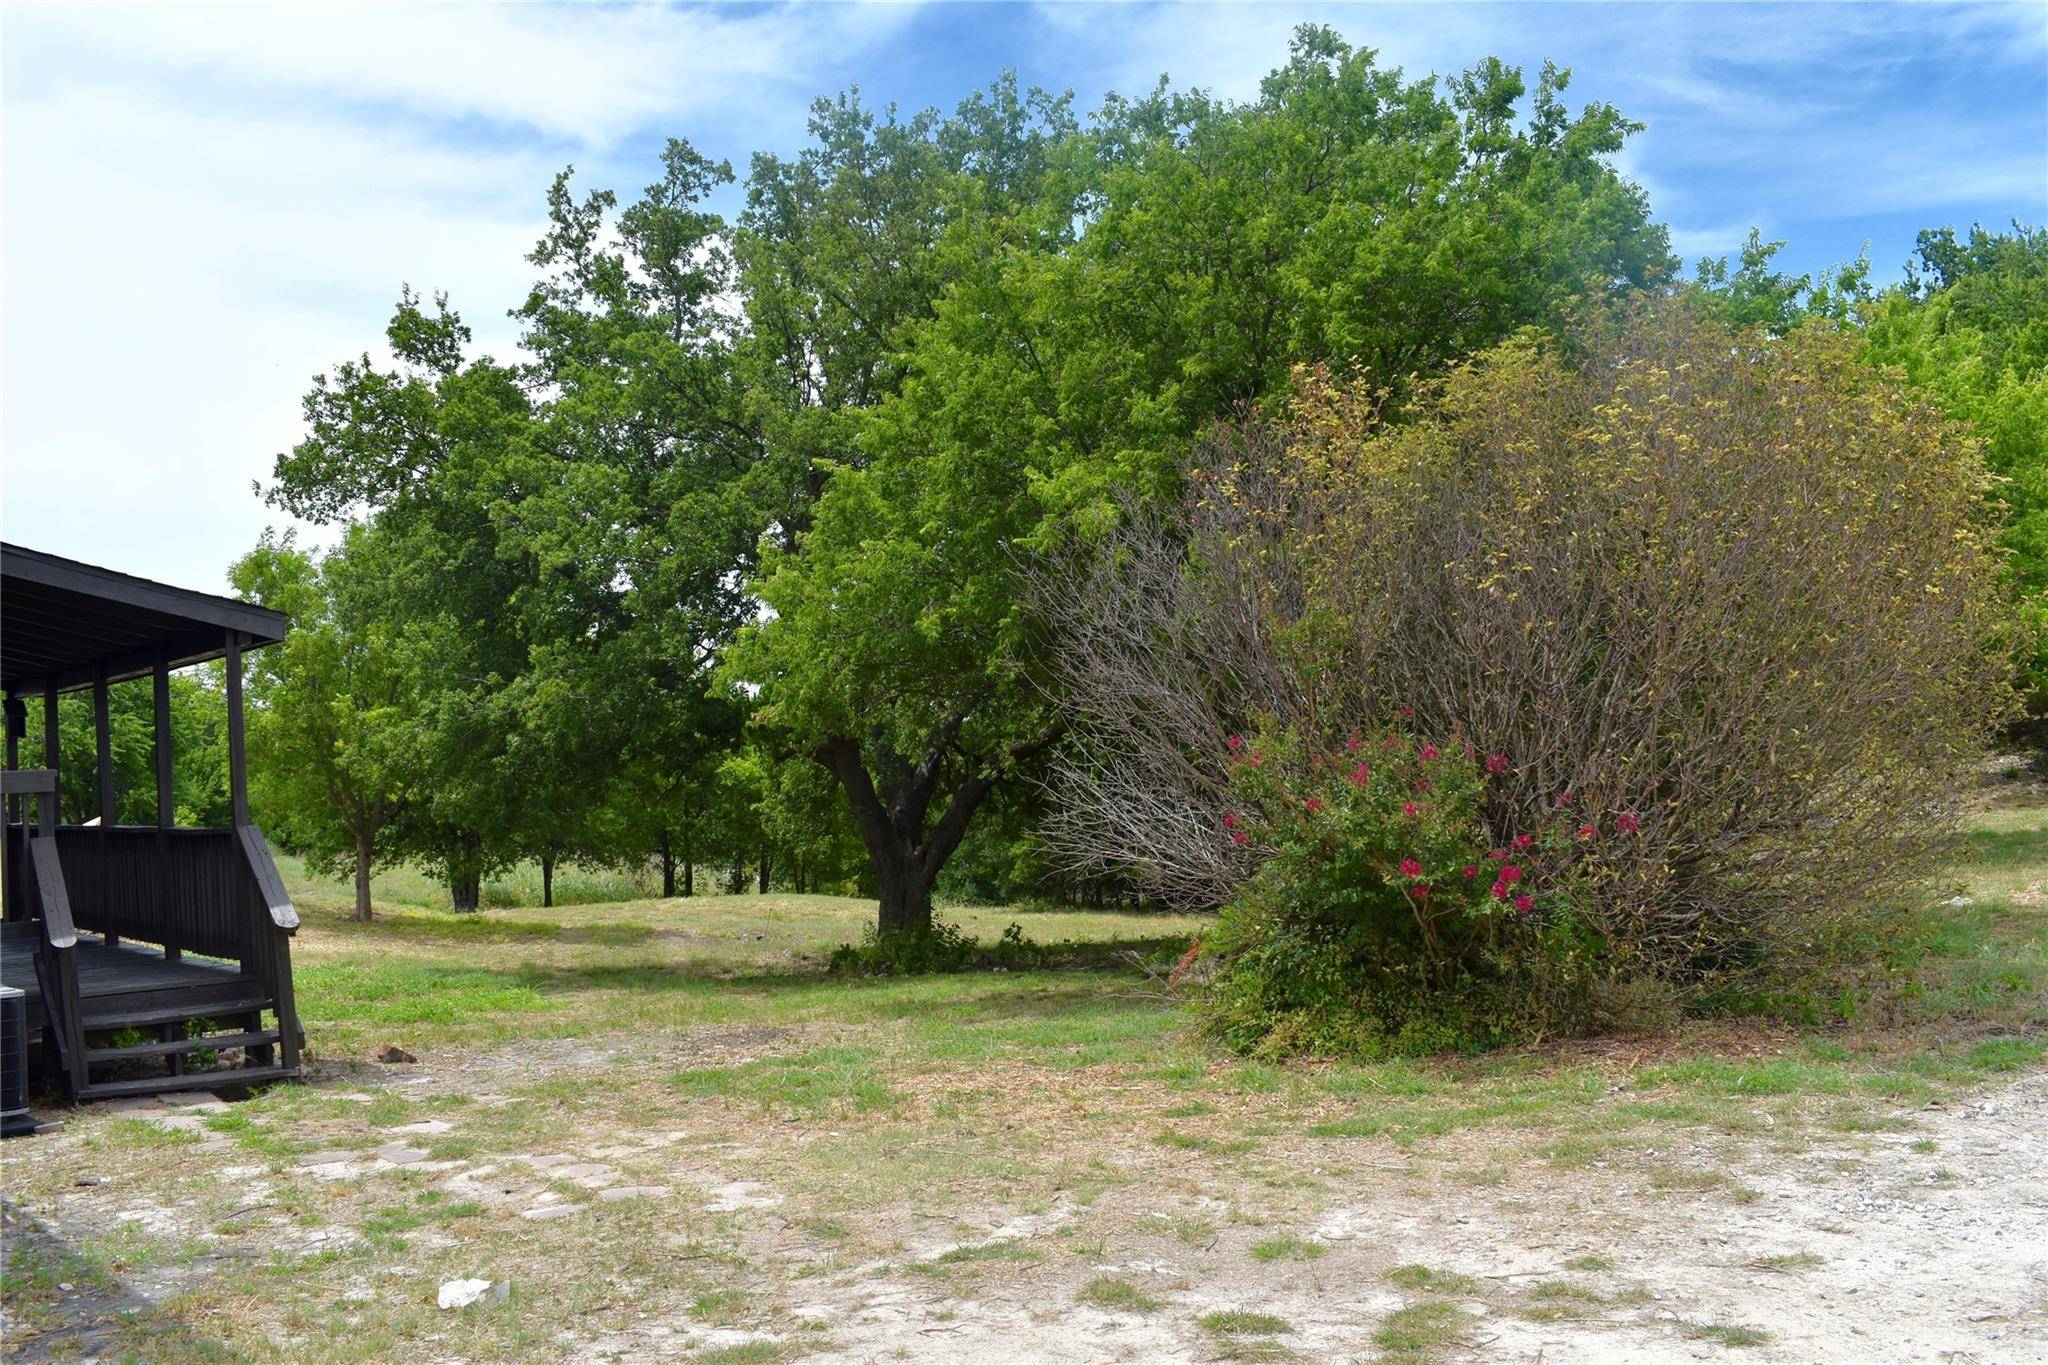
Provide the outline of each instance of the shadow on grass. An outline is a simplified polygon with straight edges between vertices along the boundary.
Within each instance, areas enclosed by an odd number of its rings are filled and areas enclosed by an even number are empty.
[[[1973,869],[2002,870],[2038,867],[2043,861],[2044,831],[2038,826],[2012,830],[1976,830],[1965,834],[1962,844],[1967,864]]]
[[[834,974],[823,968],[778,972],[738,972],[711,962],[659,963],[629,961],[489,967],[425,959],[364,954],[337,961],[307,961],[296,966],[301,1011],[309,1021],[340,1020],[380,1026],[460,1022],[486,1015],[546,1014],[571,1010],[581,997],[626,995],[637,1000],[692,999],[710,1022],[766,1010],[773,1014],[829,1013],[844,1018],[934,1018],[953,1024],[1051,1018],[1101,1010],[1110,999],[1127,1008],[1131,995],[1152,989],[1129,955],[1145,960],[1179,949],[1179,938],[1092,943],[1061,965],[1031,970],[869,977]]]
[[[37,1360],[144,1360],[158,1362],[229,1360],[226,1350],[166,1314],[124,1285],[97,1260],[77,1250],[53,1230],[9,1202],[0,1211],[5,1230],[4,1291],[0,1296],[8,1314],[7,1353],[11,1358]]]

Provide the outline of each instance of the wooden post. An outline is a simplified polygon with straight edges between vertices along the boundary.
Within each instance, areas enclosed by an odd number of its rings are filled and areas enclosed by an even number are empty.
[[[55,678],[46,683],[43,697],[44,723],[44,764],[57,778],[61,787],[60,734],[58,693]],[[39,831],[46,836],[54,836],[61,816],[59,791],[55,790],[39,798]]]
[[[26,727],[26,706],[20,698],[10,695],[5,699],[5,764],[8,771],[19,771],[19,757],[20,739]],[[19,795],[10,795],[5,799],[6,818],[9,823],[19,823],[21,818],[21,804]]]
[[[160,648],[153,673],[154,705],[154,747],[157,826],[161,829],[171,829],[175,824],[174,787],[174,753],[170,703],[170,683],[167,652]]]
[[[174,782],[174,746],[171,722],[169,656],[166,648],[159,646],[153,672],[153,727],[158,855],[165,867],[172,866],[168,831],[175,827]],[[173,922],[172,904],[178,892],[170,878],[160,878],[157,883],[159,926],[167,926]],[[176,933],[168,927],[160,927],[161,947],[166,961],[180,960],[182,947]],[[172,1055],[172,1074],[179,1074],[182,1069],[182,1056]]]
[[[225,660],[232,822],[239,827],[250,823],[246,770],[241,639],[239,632],[228,630],[225,642]]]
[[[102,833],[109,831],[115,822],[116,808],[111,749],[109,691],[105,663],[96,668],[93,686],[93,698],[97,771],[98,813]]]

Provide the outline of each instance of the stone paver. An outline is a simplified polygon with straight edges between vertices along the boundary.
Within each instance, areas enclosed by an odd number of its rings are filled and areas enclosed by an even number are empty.
[[[581,1211],[582,1205],[570,1203],[560,1203],[529,1208],[520,1214],[521,1219],[538,1222],[555,1220],[575,1215]]]
[[[598,1191],[597,1198],[604,1202],[618,1202],[630,1199],[646,1197],[650,1198],[666,1196],[670,1191],[664,1186],[652,1186],[632,1185],[630,1186],[616,1186]]]

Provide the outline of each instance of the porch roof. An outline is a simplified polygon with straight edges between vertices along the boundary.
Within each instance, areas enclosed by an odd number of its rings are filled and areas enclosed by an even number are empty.
[[[91,685],[102,665],[111,683],[151,673],[161,651],[174,669],[224,655],[228,630],[240,632],[245,649],[281,641],[288,623],[284,614],[240,600],[168,585],[11,544],[0,544],[0,686],[9,694],[44,691],[52,679],[60,691]]]

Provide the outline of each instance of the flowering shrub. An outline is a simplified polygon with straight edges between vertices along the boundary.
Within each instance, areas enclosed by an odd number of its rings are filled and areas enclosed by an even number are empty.
[[[1167,902],[1229,907],[1209,946],[1229,1034],[1254,1041],[1348,1017],[1375,1039],[1483,996],[1500,1028],[1581,1026],[1604,996],[1683,1001],[1839,984],[1881,967],[1887,916],[1923,890],[1956,826],[1958,780],[2012,704],[2006,623],[1980,459],[1968,436],[1890,380],[1859,367],[1850,343],[1815,327],[1771,341],[1737,335],[1673,301],[1590,312],[1569,335],[1504,344],[1390,406],[1383,389],[1304,372],[1291,411],[1222,427],[1197,455],[1178,514],[1122,528],[1086,570],[1044,580],[1044,615],[1063,624],[1062,679],[1074,735],[1050,840],[1076,867],[1115,868]]]
[[[1221,964],[1208,1004],[1213,1025],[1232,1045],[1247,1049],[1368,1051],[1491,1042],[1507,1035],[1531,1013],[1512,1001],[1509,985],[1532,956],[1561,971],[1583,963],[1592,950],[1575,904],[1568,844],[1598,835],[1598,824],[1576,816],[1494,840],[1484,819],[1488,789],[1512,771],[1506,754],[1480,752],[1464,739],[1427,740],[1396,724],[1331,740],[1270,731],[1253,739],[1232,735],[1225,744],[1234,804],[1217,824],[1216,837],[1258,868],[1205,946]],[[1640,830],[1639,818],[1616,816],[1616,835]]]

